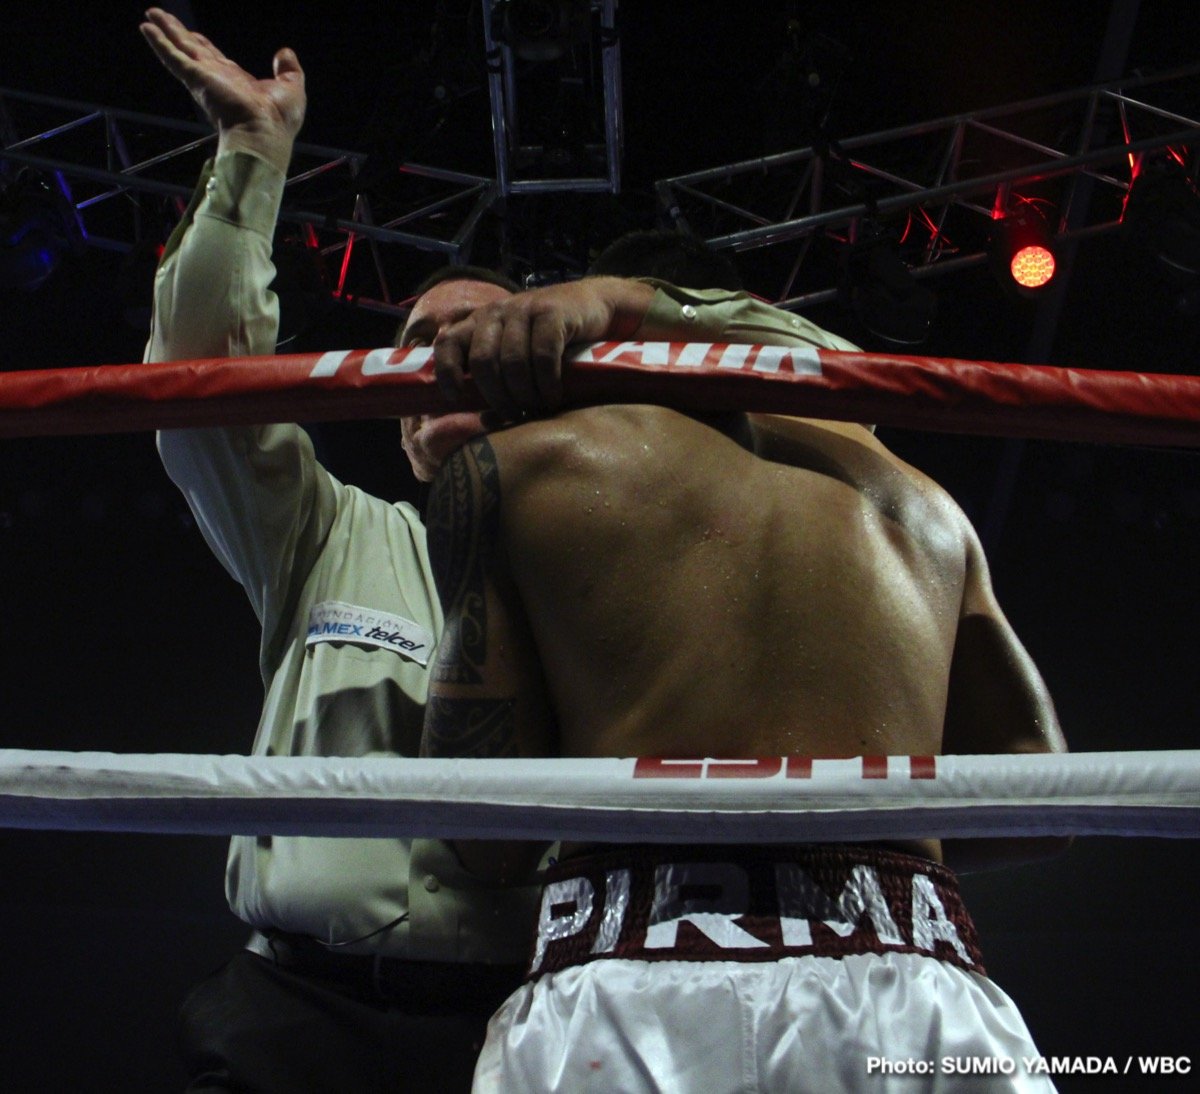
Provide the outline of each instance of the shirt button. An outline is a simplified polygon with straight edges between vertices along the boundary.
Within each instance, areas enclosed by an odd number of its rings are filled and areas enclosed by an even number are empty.
[[[697,317],[697,312],[694,306],[689,304],[682,306],[681,311],[683,318],[689,320],[693,320]]]
[[[424,887],[427,892],[434,893],[440,889],[440,883],[436,876],[430,874],[425,877],[423,883]]]
[[[792,327],[798,327],[802,324],[798,317],[792,317],[791,322]]]
[[[211,178],[207,182],[205,188],[207,193],[212,194],[217,190],[218,184],[216,178]]]

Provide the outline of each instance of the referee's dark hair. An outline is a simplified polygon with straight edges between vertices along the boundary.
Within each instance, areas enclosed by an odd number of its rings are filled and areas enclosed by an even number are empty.
[[[483,282],[499,286],[515,294],[520,292],[521,288],[515,281],[503,274],[481,266],[448,264],[437,269],[427,276],[414,290],[395,333],[394,344],[398,346],[404,329],[407,324],[412,304],[431,289],[442,283],[460,280]]]

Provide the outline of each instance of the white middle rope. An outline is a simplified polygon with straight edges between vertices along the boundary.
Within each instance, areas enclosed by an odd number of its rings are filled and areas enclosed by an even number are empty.
[[[257,757],[164,754],[136,755],[0,750],[0,826],[29,828],[186,833],[382,837],[498,838],[728,843],[1095,834],[1186,838],[1200,834],[1200,751],[1129,752],[1028,755],[671,761],[623,759],[456,759]]]

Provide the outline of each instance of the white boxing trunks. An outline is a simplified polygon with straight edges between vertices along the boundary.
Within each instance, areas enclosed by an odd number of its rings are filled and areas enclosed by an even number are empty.
[[[1022,1061],[1039,1055],[1013,1002],[983,974],[974,928],[962,904],[953,872],[926,860],[897,853],[852,847],[661,847],[624,848],[558,863],[548,872],[529,980],[494,1015],[475,1075],[476,1094],[563,1092],[698,1094],[972,1091],[1054,1091],[1045,1075],[1029,1075]]]

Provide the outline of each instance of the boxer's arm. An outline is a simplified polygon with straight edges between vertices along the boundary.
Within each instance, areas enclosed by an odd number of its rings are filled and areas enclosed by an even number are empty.
[[[485,436],[461,448],[447,460],[432,488],[426,518],[430,559],[445,617],[445,628],[433,666],[421,754],[432,758],[550,756],[555,742],[554,722],[530,627],[505,558],[500,529],[500,479],[494,450]],[[499,882],[521,882],[533,871],[544,845],[510,842],[457,841],[454,846],[465,866],[474,873]]]
[[[973,531],[969,530],[964,593],[951,666],[942,751],[947,754],[1054,754],[1068,751],[1048,689],[1038,669],[1009,624],[995,598],[984,554]],[[1065,837],[948,840],[942,842],[947,864],[961,871],[1008,865],[1052,856],[1065,850],[1072,841]]]

